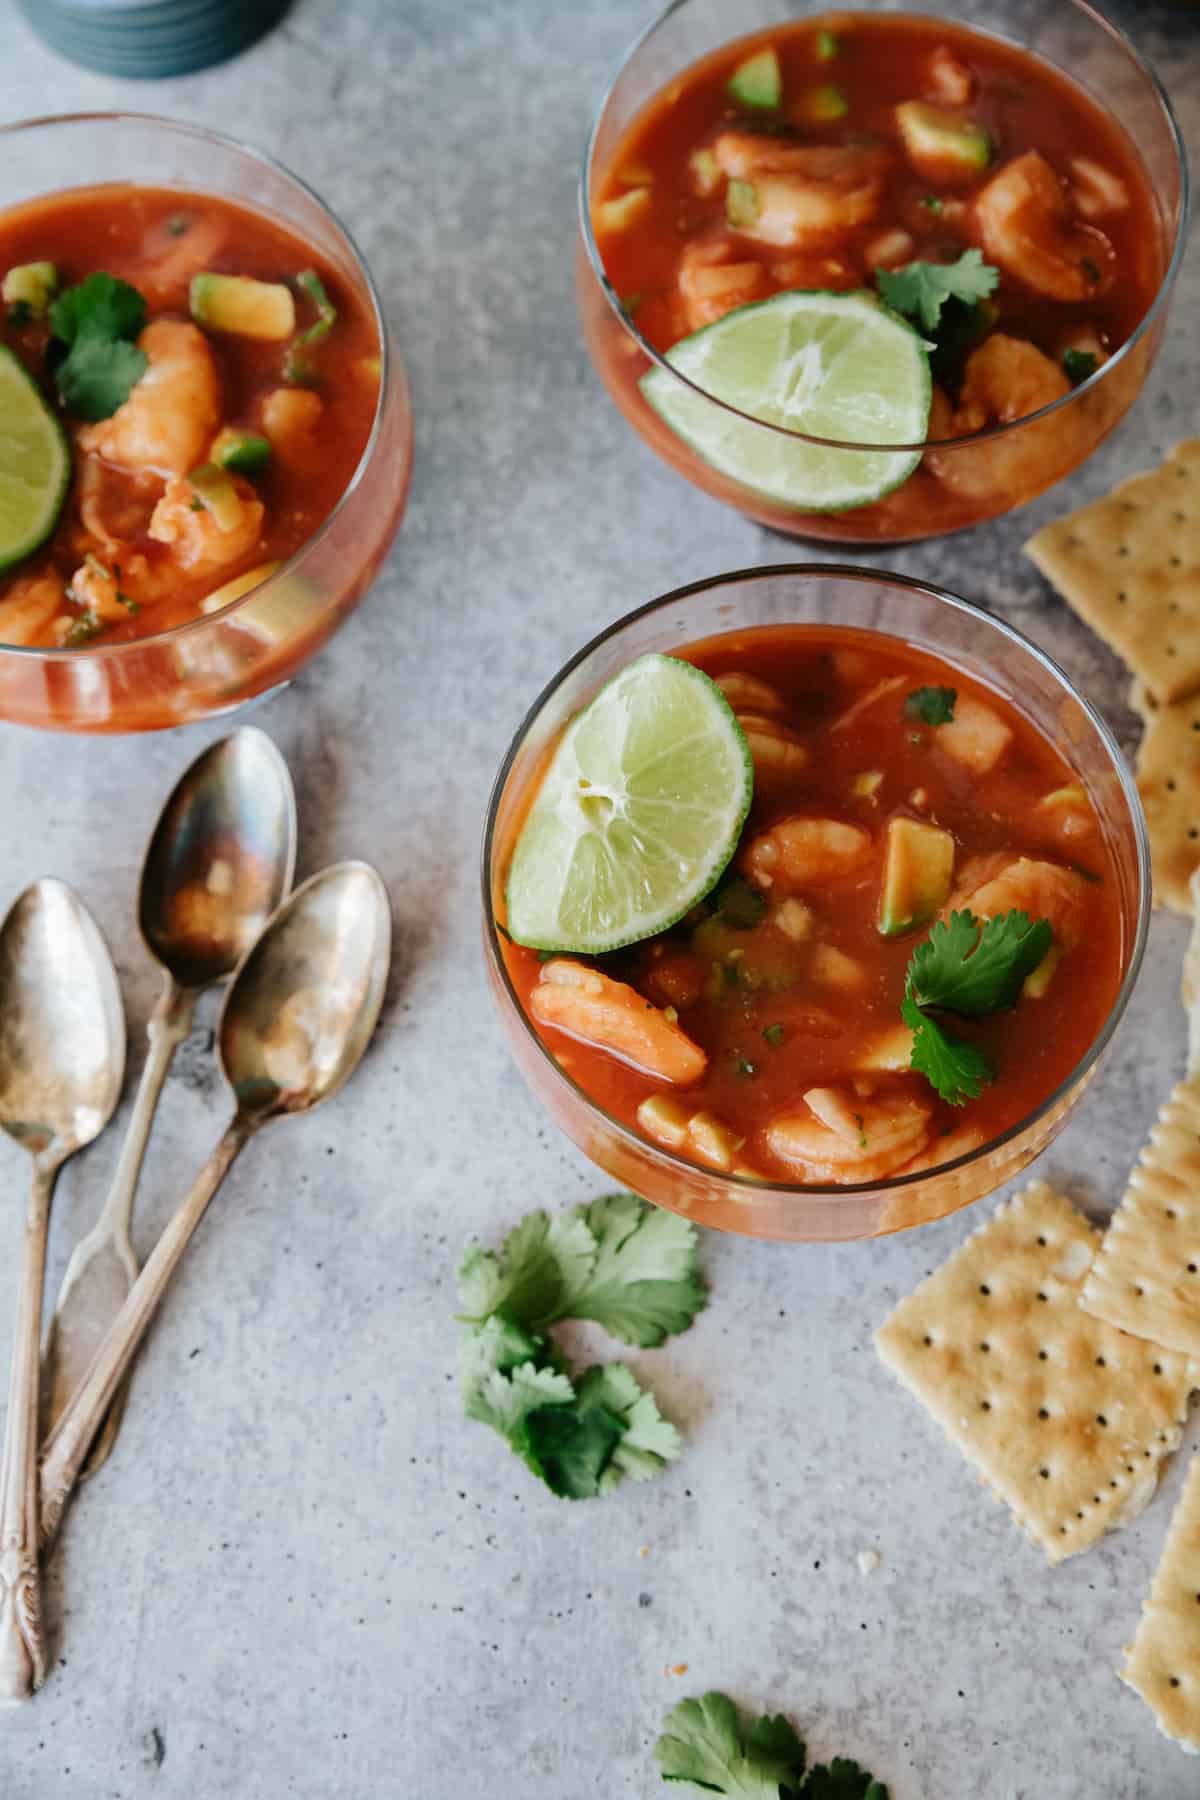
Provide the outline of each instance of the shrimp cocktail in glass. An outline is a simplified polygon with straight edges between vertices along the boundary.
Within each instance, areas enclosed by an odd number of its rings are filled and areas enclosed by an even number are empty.
[[[345,235],[312,194],[284,172],[226,141],[154,120],[77,118],[38,122],[3,133],[6,166],[0,186],[0,672],[0,717],[66,729],[135,729],[170,724],[227,708],[281,681],[316,648],[365,588],[397,524],[407,485],[410,433],[406,398],[368,275]],[[76,183],[45,190],[46,170],[70,164]],[[204,167],[213,189],[188,183]]]
[[[1123,415],[1140,389],[1157,347],[1183,239],[1186,207],[1182,146],[1162,90],[1133,48],[1083,0],[1046,7],[931,4],[916,17],[870,5],[837,14],[809,5],[677,0],[633,50],[609,92],[590,140],[581,195],[580,306],[591,355],[614,401],[648,443],[691,481],[781,532],[844,541],[911,540],[961,528],[1019,505],[1078,467]]]
[[[493,987],[518,1061],[538,1094],[586,1152],[638,1192],[726,1229],[780,1237],[856,1237],[932,1219],[991,1189],[1024,1166],[1067,1116],[1122,1008],[1139,960],[1149,898],[1144,832],[1133,784],[1105,727],[1033,645],[965,603],[896,577],[816,566],[730,576],[666,597],[591,644],[542,696],[516,740],[493,795],[484,865]]]

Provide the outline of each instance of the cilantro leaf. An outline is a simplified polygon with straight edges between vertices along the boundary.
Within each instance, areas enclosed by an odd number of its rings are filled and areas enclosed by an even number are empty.
[[[954,263],[944,265],[917,260],[894,271],[876,269],[876,280],[883,299],[892,309],[916,320],[927,332],[934,332],[939,325],[943,306],[951,299],[970,305],[983,300],[995,290],[999,280],[999,270],[983,262],[980,250],[973,248],[964,252]]]
[[[1072,386],[1078,386],[1095,372],[1099,360],[1094,353],[1068,348],[1062,355],[1062,365],[1065,373]]]
[[[969,910],[952,912],[948,921],[935,923],[927,940],[916,948],[909,965],[906,992],[922,1007],[937,1006],[971,1016],[988,1014],[1015,1004],[1025,977],[1039,964],[1053,943],[1053,930],[1046,919],[1032,920],[1027,913],[1015,909],[981,921]]]
[[[803,1791],[805,1800],[888,1800],[888,1789],[851,1760],[835,1757],[829,1765],[820,1765],[812,1767]]]
[[[914,1033],[910,1067],[926,1078],[944,1100],[955,1106],[980,1097],[983,1087],[995,1080],[995,1071],[989,1059],[976,1046],[949,1035],[937,1021],[925,1014],[911,997],[905,997],[901,1007],[902,1018]]]
[[[906,698],[903,709],[905,718],[912,720],[919,720],[931,726],[938,726],[953,721],[957,692],[952,688],[933,686],[924,686],[912,692]]]
[[[616,1193],[578,1209],[574,1217],[585,1225],[595,1244],[595,1261],[584,1279],[569,1292],[563,1316],[593,1320],[623,1342],[645,1348],[659,1346],[667,1336],[685,1330],[706,1301],[706,1290],[697,1269],[697,1234],[694,1226],[679,1216],[651,1206],[632,1194]]]
[[[736,1797],[740,1800],[778,1800],[782,1783],[795,1788],[803,1778],[806,1756],[804,1745],[786,1719],[771,1715],[746,1724],[730,1698],[712,1691],[701,1698],[684,1700],[669,1713],[654,1751],[665,1781],[689,1782],[707,1792]]]
[[[540,1210],[528,1214],[506,1238],[500,1257],[471,1245],[459,1269],[460,1319],[478,1325],[501,1309],[514,1322],[533,1332],[566,1315],[569,1295],[583,1287],[594,1266],[597,1243],[585,1222],[576,1214],[560,1215],[551,1220]]]
[[[547,1406],[526,1413],[512,1439],[513,1448],[554,1493],[563,1498],[580,1499],[596,1497],[623,1431],[622,1420],[602,1405],[579,1403]]]
[[[50,356],[59,397],[65,408],[91,423],[111,416],[122,405],[148,366],[148,356],[133,343],[145,324],[146,303],[136,288],[100,271],[61,293],[50,309],[51,339]]]
[[[513,1363],[514,1345],[504,1321],[493,1319],[479,1332],[465,1336],[460,1349],[460,1378],[467,1417],[488,1425],[510,1440],[531,1411],[550,1405],[572,1403],[575,1391],[567,1375],[552,1367],[538,1367],[533,1359],[541,1346],[530,1342],[526,1358]]]
[[[609,1492],[625,1478],[640,1482],[656,1476],[666,1464],[679,1458],[682,1446],[678,1430],[663,1418],[652,1395],[640,1387],[626,1364],[616,1363],[589,1368],[578,1384],[580,1406],[599,1406],[620,1422],[621,1435],[614,1448],[611,1462],[600,1481],[600,1492]]]

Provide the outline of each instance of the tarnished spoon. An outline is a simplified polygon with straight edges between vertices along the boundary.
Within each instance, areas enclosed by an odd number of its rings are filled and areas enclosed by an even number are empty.
[[[129,1235],[134,1199],[157,1105],[175,1051],[189,1033],[199,993],[229,977],[291,887],[296,851],[296,806],[289,770],[271,739],[256,729],[243,727],[205,751],[184,773],[165,804],[150,841],[139,886],[139,925],[147,948],[163,969],[163,987],[147,1028],[149,1046],[127,1132],[105,1205],[94,1227],[77,1246],[65,1272],[50,1333],[43,1372],[44,1430],[48,1436],[87,1371],[100,1343],[137,1278],[138,1265]],[[84,1475],[93,1474],[108,1456],[121,1420],[123,1394],[114,1403]]]
[[[33,1157],[33,1177],[27,1211],[0,1486],[0,1702],[27,1700],[46,1673],[40,1602],[37,1438],[42,1297],[50,1201],[62,1163],[101,1133],[116,1106],[125,1070],[125,1027],[118,982],[107,948],[91,916],[71,890],[56,880],[41,880],[22,892],[0,927],[0,1126]]]
[[[167,1226],[44,1449],[41,1470],[41,1518],[43,1543],[52,1540],[89,1447],[192,1235],[228,1169],[251,1136],[267,1122],[303,1112],[336,1094],[357,1067],[379,1017],[390,961],[391,921],[386,891],[379,875],[367,864],[346,861],[312,876],[280,909],[235,976],[224,1003],[217,1033],[219,1061],[236,1100],[235,1113],[192,1189]]]

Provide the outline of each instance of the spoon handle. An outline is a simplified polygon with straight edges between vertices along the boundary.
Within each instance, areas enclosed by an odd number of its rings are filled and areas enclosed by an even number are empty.
[[[76,1247],[63,1277],[49,1334],[43,1367],[43,1431],[48,1438],[90,1366],[97,1348],[137,1275],[137,1264],[129,1237],[133,1205],[152,1125],[165,1079],[176,1050],[190,1030],[196,1002],[196,991],[183,989],[168,975],[147,1027],[149,1045],[127,1130],[103,1210],[91,1231]],[[93,1475],[107,1458],[119,1428],[125,1390],[121,1391],[111,1408],[86,1472]]]
[[[36,1159],[24,1232],[24,1246],[15,1328],[3,1462],[0,1471],[0,1703],[13,1704],[29,1699],[45,1677],[45,1653],[41,1619],[41,1592],[38,1553],[38,1487],[37,1448],[41,1317],[49,1207],[59,1164]]]
[[[102,1224],[126,1237],[129,1231],[134,1198],[151,1130],[163,1086],[176,1050],[191,1030],[197,992],[181,988],[168,976],[147,1026],[149,1046],[123,1145],[101,1217]]]
[[[253,1129],[239,1114],[234,1117],[201,1171],[191,1191],[170,1220],[128,1296],[101,1343],[89,1369],[43,1449],[40,1476],[41,1542],[47,1546],[55,1537],[67,1503],[94,1438],[186,1248],[209,1203]]]

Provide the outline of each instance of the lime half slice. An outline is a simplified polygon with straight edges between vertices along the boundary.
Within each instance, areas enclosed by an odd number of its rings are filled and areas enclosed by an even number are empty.
[[[0,345],[0,575],[33,552],[49,538],[60,516],[71,474],[70,454],[65,434],[38,387],[12,352]]]
[[[786,292],[738,309],[672,347],[666,360],[705,393],[770,424],[821,437],[880,444],[920,442],[925,437],[931,400],[931,376],[925,342],[909,323],[887,309],[873,292]],[[766,497],[803,511],[837,511],[868,505],[903,483],[917,467],[921,453],[832,449],[764,431],[715,406],[657,365],[641,379],[642,393],[664,421],[714,468]]]
[[[568,726],[555,752],[518,841],[508,880],[508,931],[517,942],[544,950],[595,955],[650,937],[674,923],[711,889],[732,857],[753,795],[753,764],[745,737],[722,693],[702,671],[669,655],[647,654],[624,668]]]

